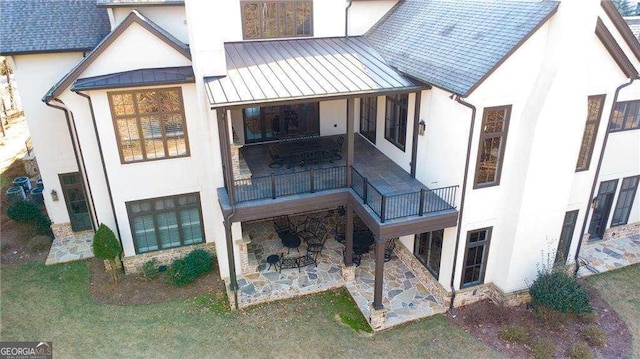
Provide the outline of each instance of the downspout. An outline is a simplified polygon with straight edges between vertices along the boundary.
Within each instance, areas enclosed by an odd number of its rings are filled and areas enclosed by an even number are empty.
[[[237,291],[238,289],[236,273],[235,268],[235,262],[231,229],[232,219],[235,215],[236,210],[235,205],[232,204],[232,211],[229,215],[224,218],[224,222],[226,242],[228,258],[230,274],[230,286],[234,293],[234,297],[235,309],[237,310],[239,309],[238,300],[238,295]]]
[[[454,302],[456,295],[454,284],[458,254],[461,231],[467,185],[467,180],[471,153],[471,149],[476,112],[476,107],[473,105],[463,100],[460,95],[456,95],[455,101],[472,110],[471,117],[468,140],[466,157],[460,205],[454,253],[453,265],[450,284],[452,294],[450,302],[449,311],[453,318],[457,315],[454,309]]]
[[[107,188],[111,208],[114,218],[118,238],[122,247],[122,241],[117,217],[114,203],[109,179],[104,158],[103,150],[101,145],[101,141],[98,132],[96,119],[91,97],[79,91],[73,91],[78,95],[83,97],[87,99],[89,106],[94,131],[96,138],[98,148]]]
[[[349,10],[352,5],[352,1],[354,0],[347,0],[348,4],[346,8],[345,9],[345,37],[349,38],[348,32],[348,28],[349,18],[348,14]]]
[[[575,265],[574,276],[576,276],[580,267],[579,256],[588,219],[591,207],[590,204],[594,195],[605,152],[609,134],[609,129],[613,117],[615,106],[620,90],[632,84],[637,78],[632,78],[628,83],[624,83],[617,87],[614,96],[609,118],[605,130],[605,135],[601,149],[590,193],[587,204],[585,215],[582,226],[574,259]]]
[[[86,169],[84,161],[84,157],[82,154],[82,150],[75,130],[75,122],[71,113],[71,112],[61,100],[56,98],[46,98],[44,102],[47,106],[58,109],[64,112],[71,141],[78,170],[80,172],[83,183],[83,187],[86,187],[91,203],[91,207],[93,212],[92,221],[92,229],[96,231],[96,223],[93,222],[95,217],[95,222],[99,221],[96,211],[91,188],[89,180],[86,177]],[[63,106],[55,105],[50,103],[51,99],[61,104]]]

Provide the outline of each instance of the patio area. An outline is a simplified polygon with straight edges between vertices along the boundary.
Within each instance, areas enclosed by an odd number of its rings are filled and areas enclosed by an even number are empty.
[[[261,303],[324,291],[330,289],[345,286],[365,317],[369,318],[371,305],[374,294],[374,272],[375,262],[373,249],[362,257],[361,265],[355,268],[355,281],[345,281],[342,271],[343,264],[342,253],[345,246],[332,236],[328,239],[322,252],[317,258],[317,267],[313,264],[300,268],[284,269],[280,272],[266,262],[266,258],[272,254],[288,256],[302,256],[307,252],[305,244],[287,254],[288,248],[284,247],[274,229],[272,219],[266,221],[243,223],[243,232],[252,239],[248,249],[249,264],[256,272],[238,277],[238,303],[240,308]],[[446,308],[427,289],[403,261],[393,254],[391,260],[384,264],[383,302],[386,312],[386,319],[381,329],[385,329],[414,320],[445,312]],[[322,219],[329,229],[333,229],[338,218],[336,210],[310,214]],[[292,217],[292,223],[302,223],[305,216]]]
[[[92,249],[93,231],[84,231],[86,232],[74,233],[73,235],[62,238],[58,238],[54,239],[48,256],[45,262],[46,265],[52,265],[86,259],[94,257]]]
[[[578,274],[582,277],[617,269],[634,264],[640,263],[640,234],[636,234],[630,236],[613,239],[587,244],[582,247],[580,254],[581,265]]]

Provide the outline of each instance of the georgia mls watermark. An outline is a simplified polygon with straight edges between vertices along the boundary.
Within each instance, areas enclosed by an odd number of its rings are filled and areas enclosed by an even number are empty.
[[[52,359],[53,355],[52,356],[53,351],[52,342],[0,342],[0,359]]]

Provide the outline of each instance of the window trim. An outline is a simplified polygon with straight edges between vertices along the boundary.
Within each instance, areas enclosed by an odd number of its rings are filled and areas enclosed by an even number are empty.
[[[134,90],[127,90],[107,92],[107,97],[109,104],[114,131],[121,164],[131,164],[162,160],[168,160],[172,159],[190,157],[190,148],[184,102],[184,97],[182,91],[182,87],[178,86],[179,87],[154,88]],[[125,161],[124,154],[122,148],[122,140],[118,131],[117,120],[121,118],[130,118],[135,117],[139,136],[141,132],[140,114],[138,108],[137,101],[134,101],[135,114],[131,116],[116,116],[115,114],[112,96],[124,94],[132,94],[135,100],[135,94],[142,92],[161,91],[177,90],[181,106],[182,124],[185,142],[186,153],[178,156],[168,156],[160,158],[154,158],[150,159],[146,158],[146,152],[144,143],[141,143],[141,151],[144,159],[139,160]],[[167,146],[166,137],[163,140],[163,145]]]
[[[613,111],[615,111],[615,109],[616,105],[621,104],[625,104],[625,110],[622,116],[623,122],[624,125],[624,120],[626,116],[627,110],[627,104],[637,102],[639,111],[640,113],[640,100],[631,100],[629,101],[623,101],[615,102],[613,105]],[[608,124],[607,129],[608,132],[613,133],[629,131],[636,130],[640,129],[640,124],[638,127],[634,127],[618,129],[611,129],[611,125],[613,124],[613,118],[612,118],[610,123]]]
[[[131,237],[136,255],[156,252],[186,247],[199,244],[206,243],[206,234],[204,228],[201,197],[199,192],[192,192],[190,193],[185,193],[173,195],[142,199],[125,202],[125,205],[131,233]],[[180,238],[181,245],[176,247],[162,248],[158,241],[159,237],[157,233],[158,224],[153,202],[159,200],[174,199],[185,196],[189,196],[190,195],[195,195],[197,199],[197,204],[193,205],[194,207],[198,208],[201,232],[202,234],[202,242],[189,244],[184,244],[182,238]],[[131,204],[146,202],[151,204],[152,211],[153,215],[154,229],[156,233],[156,244],[158,245],[158,249],[141,252],[140,251],[134,234],[135,232],[132,219],[136,217],[131,210]],[[177,220],[180,225],[178,227],[181,231],[182,227],[180,218],[177,216]],[[174,206],[174,213],[178,210],[185,207]]]
[[[637,194],[638,187],[640,187],[640,175],[636,175],[634,176],[624,177],[622,181],[616,202],[616,204],[614,207],[612,215],[610,227],[622,226],[628,224],[629,217],[631,213],[633,206],[633,201]],[[614,223],[615,215],[618,210],[618,206],[620,203],[620,198],[623,191],[632,191],[631,201],[631,205],[625,216],[624,221],[620,222]],[[626,180],[630,180],[635,178],[637,179],[636,186],[631,190],[627,189],[623,189]]]
[[[374,144],[376,143],[377,131],[377,116],[378,112],[377,108],[378,102],[378,97],[374,95],[375,96],[368,96],[360,98],[360,134]],[[373,110],[373,120],[367,116],[366,121],[368,125],[366,134],[373,132],[373,138],[369,137],[363,133],[363,123],[365,122],[365,118],[363,115],[364,111],[362,110],[366,107],[368,109]],[[365,99],[368,99],[370,102],[365,105]],[[373,131],[371,131],[371,125],[373,125]]]
[[[500,106],[484,107],[482,123],[480,129],[480,134],[478,144],[478,151],[476,159],[474,181],[473,189],[477,189],[498,186],[501,180],[501,174],[503,167],[505,153],[506,149],[510,119],[512,111],[512,105],[504,105]],[[496,171],[495,180],[492,182],[478,183],[479,177],[479,170],[483,141],[488,138],[495,138],[497,137],[502,138],[503,142],[499,152],[496,167]],[[489,135],[485,134],[483,130],[486,124],[486,122],[488,111],[497,109],[505,109],[506,111],[503,131],[497,134],[493,133]]]
[[[558,240],[558,244],[554,260],[553,267],[557,267],[566,265],[574,234],[575,234],[575,228],[577,224],[578,214],[579,216],[579,210],[575,210],[567,211],[563,219],[561,230]],[[564,257],[560,262],[558,257],[563,234],[567,228],[567,219],[570,215],[574,216],[574,221],[567,234],[569,242],[567,246],[568,250],[564,253]]]
[[[314,15],[313,0],[240,0],[241,26],[242,36],[243,40],[248,41],[254,40],[277,39],[302,38],[314,37]],[[252,3],[257,4],[259,9],[261,4],[268,3],[276,3],[276,10],[280,3],[302,3],[306,2],[310,4],[310,16],[309,20],[310,34],[281,37],[278,36],[274,37],[264,37],[262,33],[262,28],[263,20],[258,9],[258,24],[260,28],[260,36],[253,38],[247,38],[245,30],[245,20],[246,16],[244,10],[244,5]],[[277,17],[276,22],[279,28],[280,18]],[[295,15],[294,17],[294,24],[295,22]]]
[[[384,134],[384,138],[389,142],[399,149],[404,152],[406,151],[407,133],[408,129],[409,105],[409,93],[401,93],[399,94],[387,95],[385,98],[385,111]],[[405,108],[406,117],[404,120],[404,144],[397,141],[389,136],[387,130],[388,130],[387,123],[395,120],[395,115],[393,119],[389,117],[389,102],[393,103],[393,113],[400,112],[397,109],[404,106],[401,102],[399,98],[406,95],[407,100],[407,104]],[[396,138],[399,133],[399,129],[402,128],[400,118],[398,118],[397,126],[398,130],[396,136]]]
[[[465,248],[465,252],[461,268],[462,269],[460,281],[460,288],[467,288],[475,286],[484,284],[489,250],[491,241],[493,226],[489,227],[481,228],[478,229],[467,231],[467,235]],[[467,260],[468,253],[470,248],[480,247],[478,246],[485,246],[483,254],[482,262],[480,272],[480,276],[477,282],[464,283],[464,276],[466,268],[465,264]],[[486,230],[485,240],[481,242],[469,243],[470,238],[473,233],[481,232]]]
[[[578,158],[576,162],[576,167],[575,172],[581,172],[589,170],[599,130],[601,120],[606,99],[606,94],[599,95],[588,96],[587,108],[588,108],[588,104],[591,99],[600,99],[601,105],[596,120],[590,120],[588,110],[587,113],[587,118],[584,125],[583,134],[580,145],[579,149]],[[593,124],[595,128],[593,136],[593,139],[590,144],[585,161],[587,166],[583,167],[579,167],[580,158],[580,154],[582,151],[582,147],[584,142],[584,138],[586,134],[587,126]]]
[[[439,280],[439,275],[442,265],[442,252],[444,244],[444,229],[437,230],[432,231],[415,234],[414,241],[414,247],[413,254],[416,259],[427,269],[436,280]],[[418,242],[422,240],[421,237],[423,234],[436,232],[438,231],[442,231],[442,241],[440,249],[440,261],[438,264],[438,273],[435,273],[433,269],[429,265],[429,264],[425,262],[418,256],[417,252]],[[428,239],[432,242],[433,240],[433,235],[431,234]]]

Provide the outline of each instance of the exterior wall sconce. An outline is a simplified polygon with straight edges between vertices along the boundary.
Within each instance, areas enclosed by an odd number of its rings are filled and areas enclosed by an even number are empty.
[[[421,120],[419,123],[418,129],[418,133],[420,136],[424,136],[426,128],[426,124],[424,120]]]
[[[593,198],[591,202],[591,207],[592,209],[596,209],[598,207],[599,203],[599,201],[597,197],[595,198]]]
[[[51,190],[51,196],[53,201],[58,201],[58,195],[56,191],[55,190]]]

